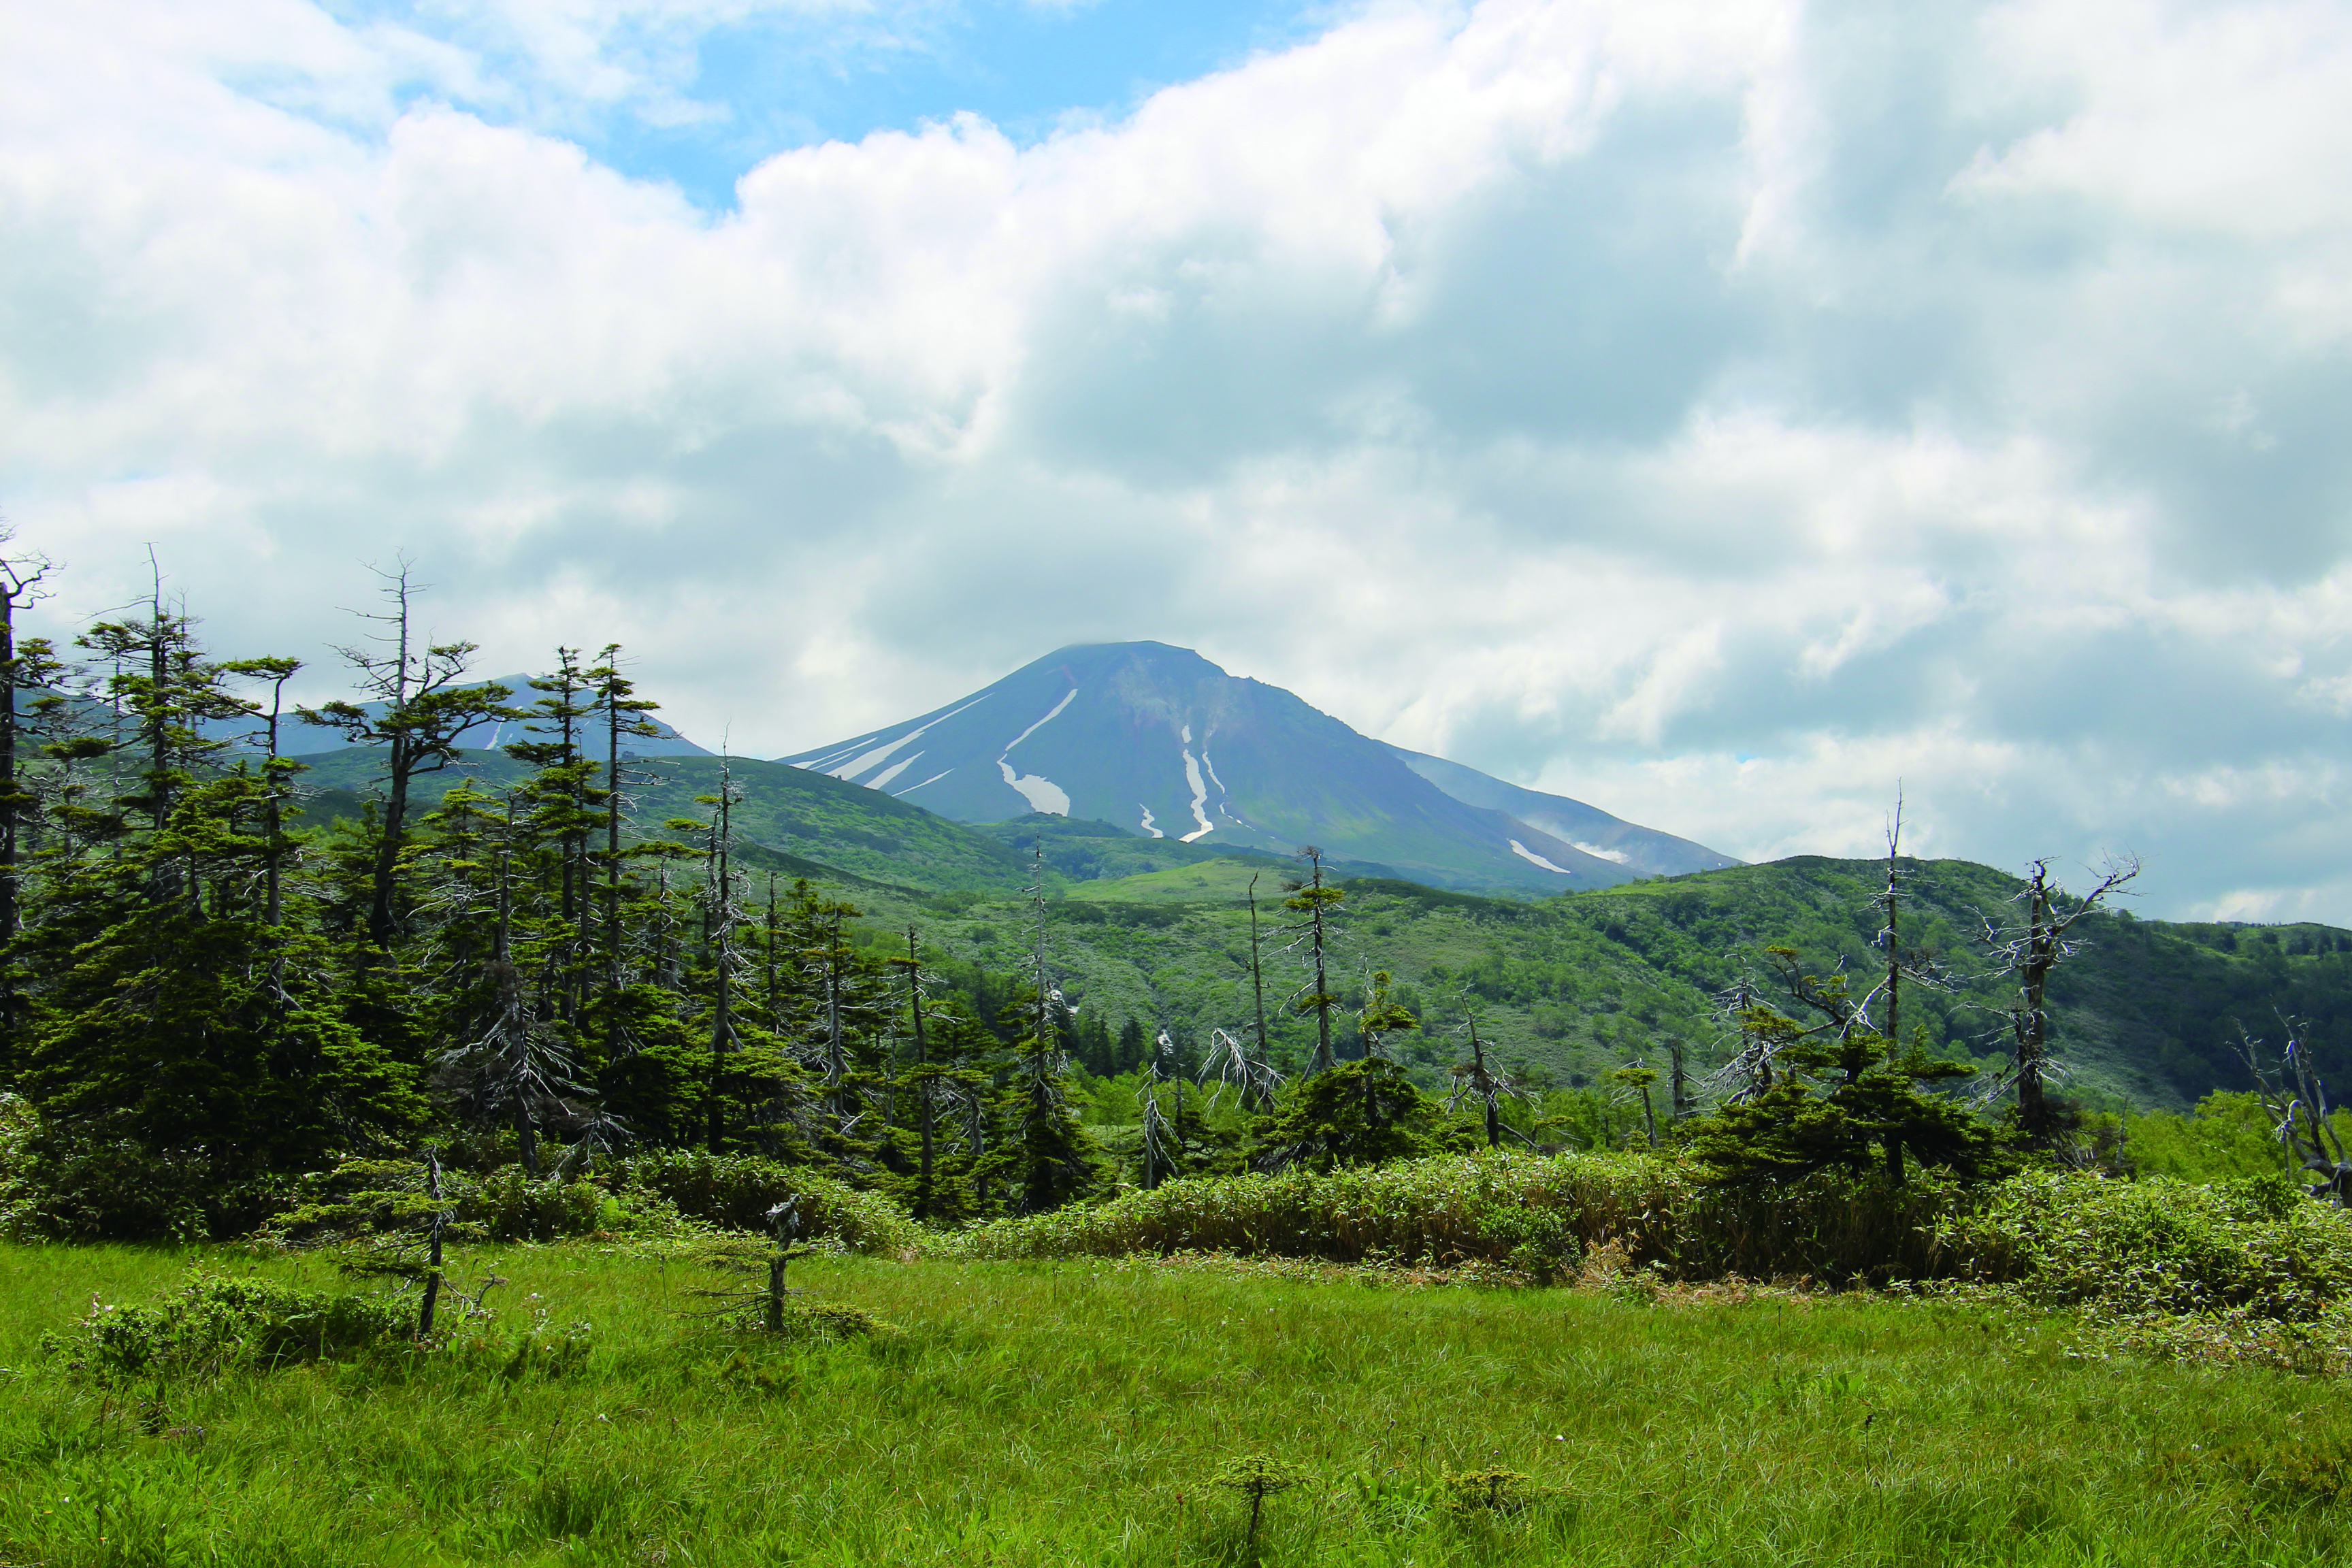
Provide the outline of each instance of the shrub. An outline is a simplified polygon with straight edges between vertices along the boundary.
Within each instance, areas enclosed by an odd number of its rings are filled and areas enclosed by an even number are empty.
[[[155,1152],[128,1134],[127,1130],[94,1124],[68,1130],[45,1121],[22,1100],[10,1095],[0,1133],[0,1208],[5,1208],[9,1234],[23,1239],[195,1241],[213,1230],[205,1198],[216,1183],[201,1154]]]
[[[956,1237],[951,1249],[969,1257],[1009,1258],[1207,1250],[1358,1261],[1372,1258],[1448,1267],[1480,1260],[1543,1280],[1570,1270],[1589,1247],[1613,1240],[1630,1261],[1677,1280],[1806,1274],[1833,1280],[1921,1277],[1930,1266],[1929,1226],[1955,1198],[1949,1182],[1916,1176],[1903,1187],[1825,1174],[1766,1191],[1735,1193],[1706,1186],[1697,1167],[1674,1153],[1597,1152],[1547,1157],[1491,1151],[1380,1166],[1178,1181],[1089,1207],[995,1222]]]
[[[29,1102],[16,1094],[0,1092],[0,1238],[14,1240],[39,1239],[36,1188],[33,1182],[33,1146],[40,1123]]]
[[[258,1279],[200,1274],[156,1305],[123,1307],[96,1304],[68,1332],[44,1335],[44,1352],[67,1359],[70,1367],[102,1378],[218,1371],[232,1367],[270,1368],[361,1352],[413,1333],[413,1311],[402,1303],[310,1290]]]
[[[245,1233],[291,1202],[295,1183],[292,1177],[236,1167],[204,1149],[157,1149],[138,1137],[126,1117],[118,1115],[63,1124],[45,1120],[22,1097],[0,1093],[0,1237],[21,1240],[93,1240],[193,1242]]]
[[[550,1241],[626,1224],[629,1216],[611,1205],[606,1191],[590,1181],[530,1180],[518,1166],[501,1167],[482,1177],[443,1168],[439,1202],[427,1195],[425,1164],[410,1160],[361,1160],[346,1162],[303,1183],[302,1201],[271,1225],[265,1236],[281,1243],[304,1245],[419,1231],[437,1209],[452,1216],[446,1234],[452,1240]]]
[[[803,1240],[829,1240],[856,1252],[905,1255],[919,1249],[924,1235],[904,1210],[883,1194],[856,1189],[815,1173],[760,1157],[671,1151],[646,1154],[616,1163],[608,1178],[615,1194],[627,1203],[644,1195],[661,1199],[685,1217],[729,1230],[767,1232],[770,1212],[781,1203],[795,1205]]]
[[[2314,1322],[2336,1304],[2352,1300],[2352,1213],[2305,1198],[2284,1176],[2273,1175],[2202,1186],[2160,1176],[2129,1184],[2079,1173],[2031,1173],[1998,1184],[1979,1203],[1940,1222],[1935,1237],[1945,1269],[1960,1279],[2008,1287],[2011,1293],[2042,1305],[2087,1308],[2126,1316],[2226,1314],[2280,1323]]]

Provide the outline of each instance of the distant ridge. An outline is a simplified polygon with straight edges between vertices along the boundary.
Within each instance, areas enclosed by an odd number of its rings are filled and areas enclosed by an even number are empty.
[[[1193,651],[1151,641],[1066,647],[937,710],[779,760],[867,786],[964,823],[999,822],[1034,813],[1097,819],[1146,837],[1285,853],[1310,842],[1344,859],[1376,862],[1437,885],[1552,892],[1614,885],[1641,876],[1734,866],[1733,858],[1564,798],[1520,789],[1466,768],[1369,739],[1283,689],[1232,675]]]
[[[659,732],[652,736],[625,736],[622,748],[624,757],[705,756],[713,754],[666,723],[647,716]],[[528,731],[529,720],[516,720],[471,725],[457,736],[457,744],[466,751],[494,751],[509,744],[543,738]],[[340,731],[296,721],[288,724],[286,743],[300,753],[328,753],[354,744]],[[461,682],[462,686],[500,685],[511,690],[510,705],[527,709],[541,695],[530,688],[530,676],[517,674]],[[593,717],[585,723],[583,749],[593,757],[604,756],[604,741]],[[241,732],[251,728],[247,721],[218,721],[207,728]],[[372,716],[380,717],[389,709],[386,703],[376,701],[357,704]]]

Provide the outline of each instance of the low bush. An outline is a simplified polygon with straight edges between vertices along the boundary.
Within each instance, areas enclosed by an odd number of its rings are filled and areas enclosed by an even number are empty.
[[[64,1126],[47,1122],[20,1096],[0,1093],[0,1237],[21,1240],[196,1242],[244,1233],[286,1202],[294,1184],[289,1177],[224,1171],[206,1150],[157,1150],[143,1142],[120,1116]]]
[[[802,1241],[829,1241],[853,1252],[905,1256],[920,1249],[925,1235],[903,1209],[883,1194],[856,1189],[823,1175],[761,1157],[669,1151],[619,1161],[602,1177],[625,1205],[652,1196],[686,1218],[727,1230],[768,1232],[771,1212],[782,1203],[794,1205]]]
[[[1949,1182],[1920,1176],[1900,1188],[1824,1174],[1765,1194],[1707,1187],[1696,1166],[1673,1154],[1600,1152],[1543,1157],[1494,1151],[1386,1165],[1173,1182],[1150,1192],[1132,1190],[1103,1205],[997,1222],[958,1236],[949,1248],[966,1257],[1005,1258],[1206,1251],[1451,1266],[1486,1261],[1541,1280],[1572,1270],[1589,1247],[1613,1240],[1631,1262],[1676,1280],[1804,1275],[1832,1280],[1923,1277],[1930,1268],[1931,1225],[1956,1199]]]
[[[68,1331],[43,1336],[42,1349],[78,1372],[102,1379],[224,1370],[233,1367],[268,1368],[354,1354],[414,1334],[415,1310],[404,1303],[310,1290],[257,1278],[198,1275],[155,1305],[122,1307],[98,1303]]]
[[[2352,1302],[2352,1213],[2308,1199],[2283,1176],[2269,1175],[2200,1186],[2162,1176],[2127,1183],[2079,1173],[2029,1173],[1990,1187],[1979,1201],[1942,1219],[1935,1235],[1941,1271],[1961,1279],[2005,1287],[2011,1295],[2045,1307],[2079,1307],[2124,1317],[2227,1315],[2275,1323],[2312,1322]]]
[[[518,1166],[498,1167],[484,1176],[443,1169],[438,1201],[428,1195],[425,1165],[411,1160],[352,1160],[305,1182],[299,1203],[272,1223],[264,1235],[282,1244],[304,1246],[419,1230],[436,1210],[448,1214],[451,1239],[541,1243],[625,1226],[631,1216],[593,1182],[529,1178]]]

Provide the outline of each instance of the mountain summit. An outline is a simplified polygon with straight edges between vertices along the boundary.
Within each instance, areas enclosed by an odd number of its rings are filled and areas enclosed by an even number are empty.
[[[1379,862],[1417,879],[1446,885],[1559,890],[1605,886],[1646,875],[1716,868],[1738,863],[1706,847],[1620,820],[1580,803],[1517,787],[1463,766],[1371,741],[1284,689],[1230,674],[1194,652],[1152,641],[1066,647],[935,711],[780,761],[872,787],[961,822],[993,822],[1032,813],[1098,819],[1141,836],[1283,853],[1313,842],[1337,858]]]

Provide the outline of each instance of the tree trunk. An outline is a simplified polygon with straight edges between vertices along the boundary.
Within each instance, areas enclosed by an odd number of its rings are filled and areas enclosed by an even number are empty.
[[[917,931],[911,924],[908,931],[909,1000],[916,1060],[920,1139],[920,1168],[916,1217],[928,1219],[935,1206],[935,1115],[932,1099],[932,1083],[928,1072],[928,1051],[919,963]]]

